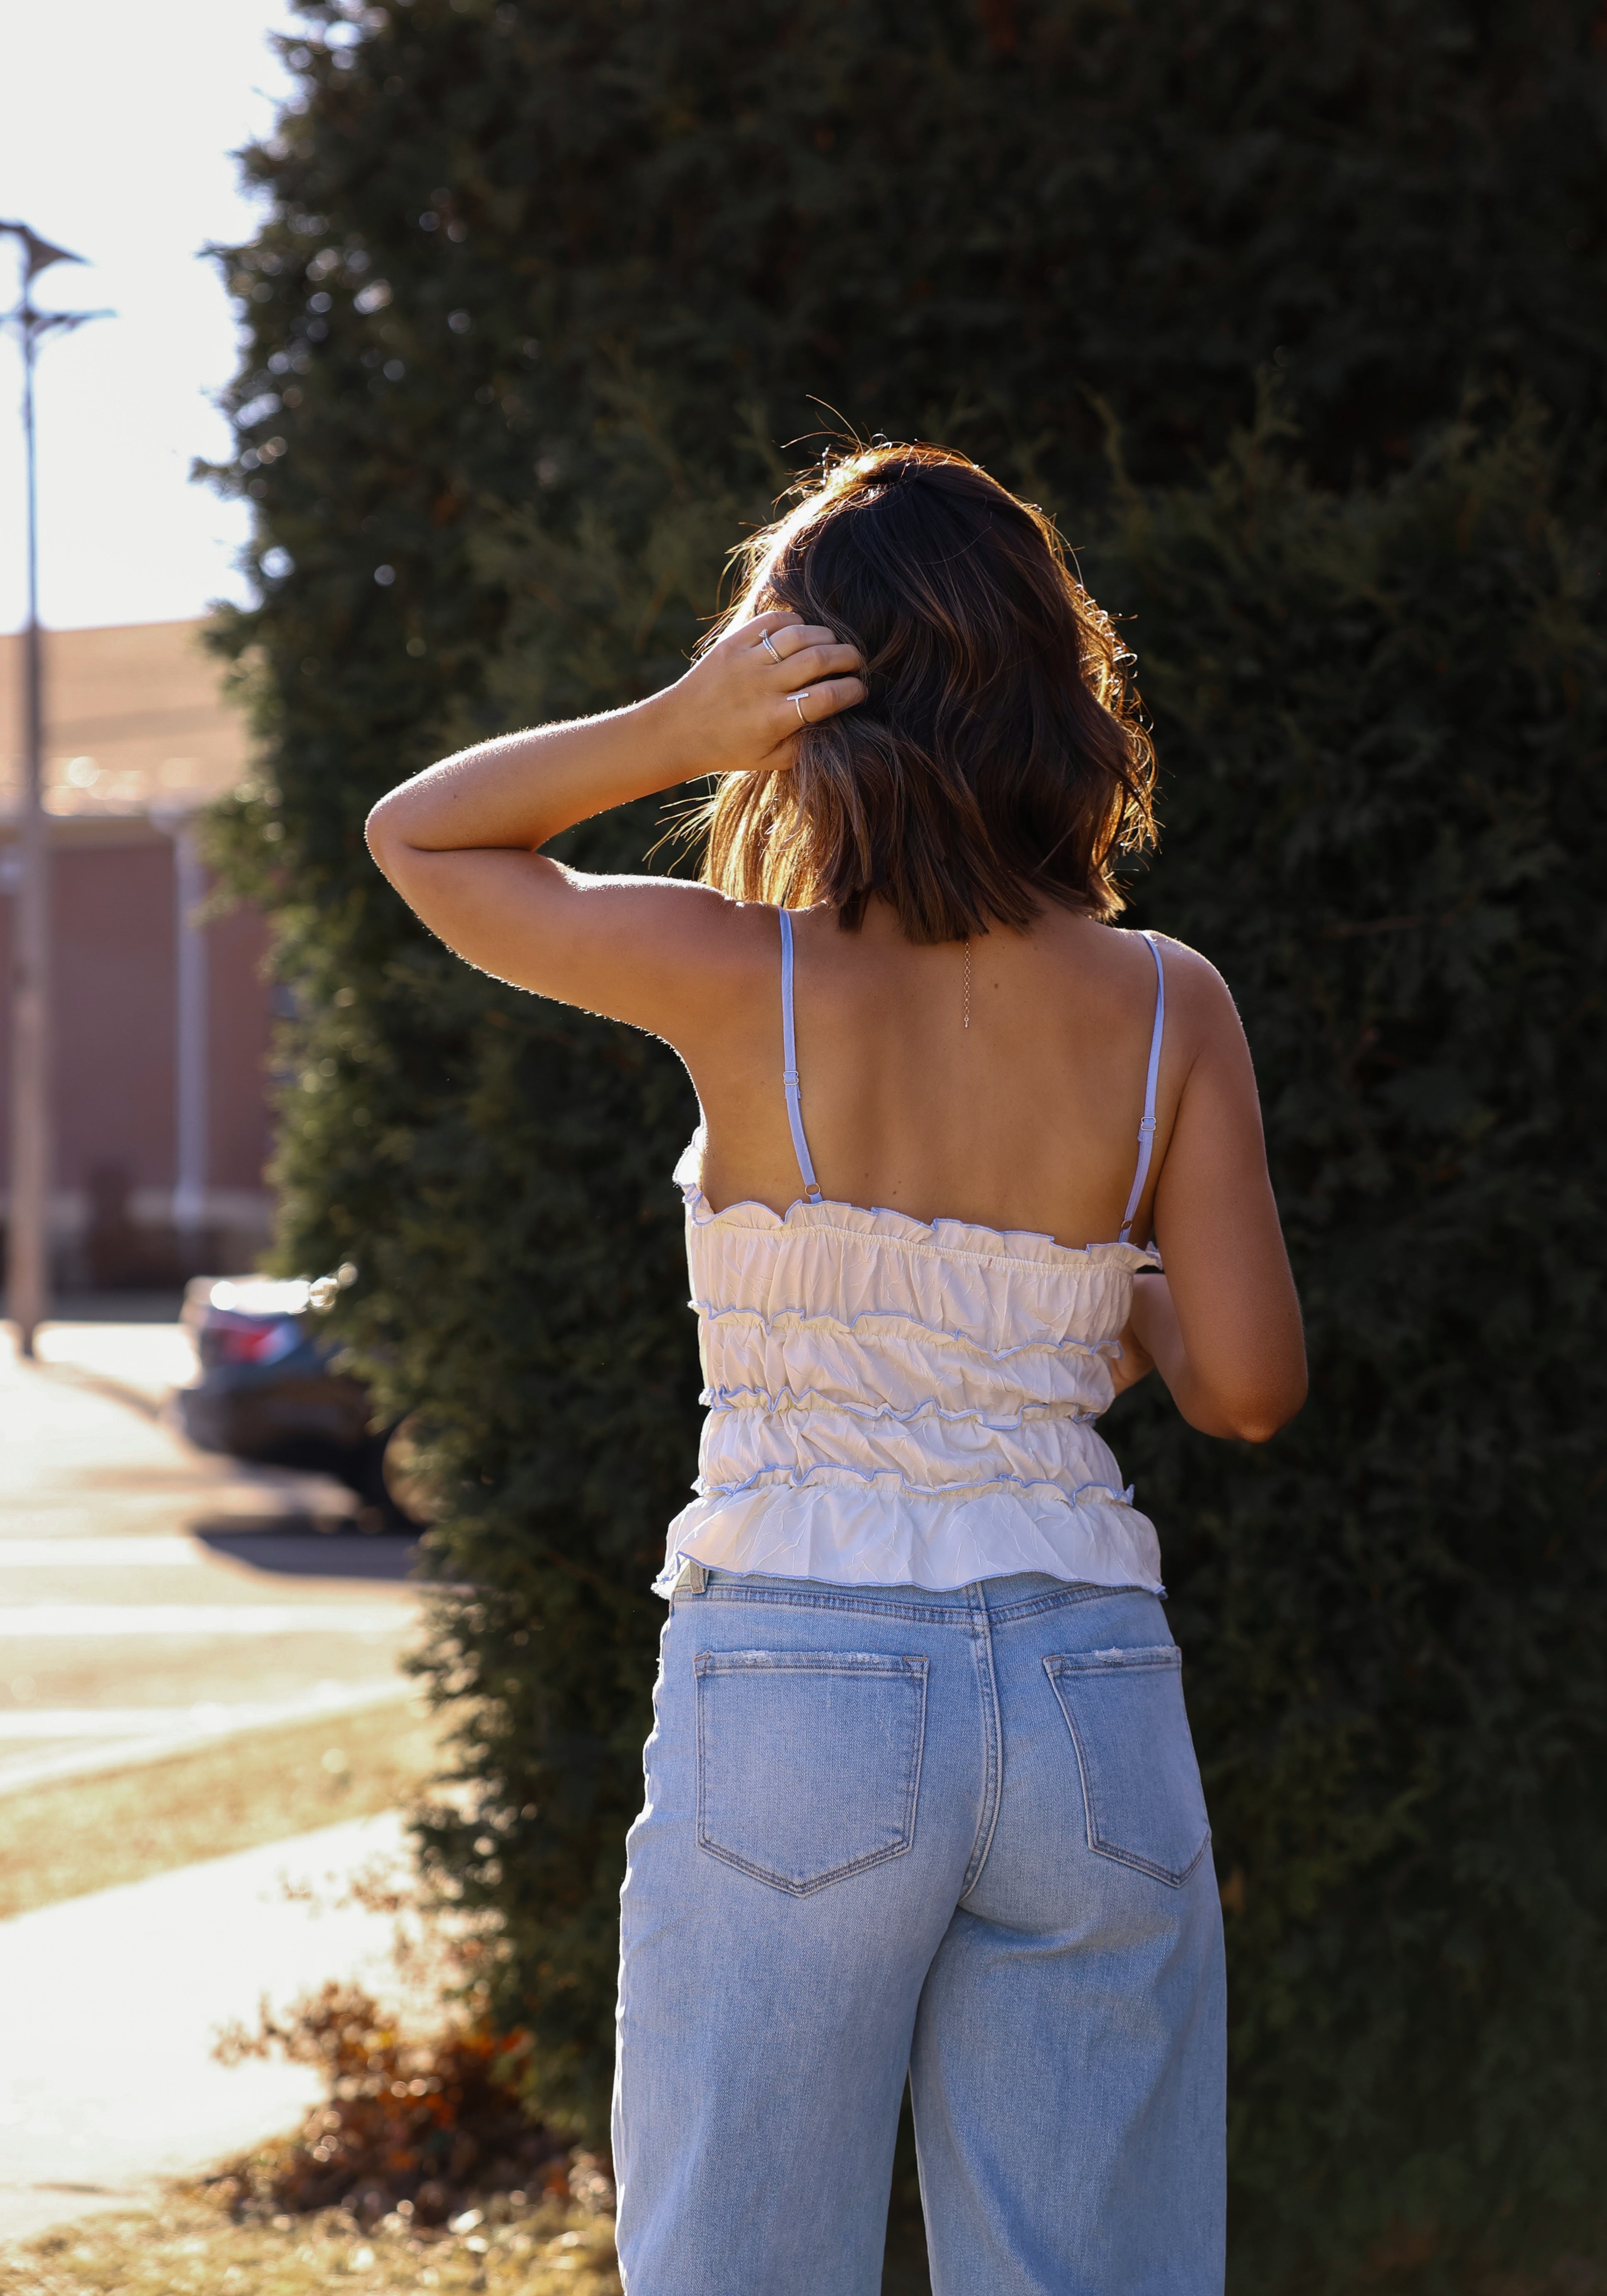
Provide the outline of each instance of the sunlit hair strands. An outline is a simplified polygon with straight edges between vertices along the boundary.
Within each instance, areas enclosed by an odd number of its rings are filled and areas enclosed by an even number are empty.
[[[869,699],[801,735],[792,769],[725,776],[697,820],[707,836],[703,878],[732,897],[795,907],[829,903],[852,930],[873,895],[888,899],[912,942],[946,942],[998,923],[1024,929],[1048,899],[1110,918],[1122,907],[1113,863],[1154,842],[1154,755],[1125,673],[1129,660],[1109,619],[1077,581],[1052,522],[960,455],[928,446],[876,447],[826,462],[787,516],[754,537],[737,554],[738,597],[709,637],[768,608],[790,609],[858,647],[866,663]]]

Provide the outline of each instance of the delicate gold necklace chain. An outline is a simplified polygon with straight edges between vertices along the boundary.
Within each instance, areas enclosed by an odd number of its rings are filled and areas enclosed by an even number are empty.
[[[970,1024],[971,980],[971,946],[967,933],[964,941],[963,1028],[968,1031]]]

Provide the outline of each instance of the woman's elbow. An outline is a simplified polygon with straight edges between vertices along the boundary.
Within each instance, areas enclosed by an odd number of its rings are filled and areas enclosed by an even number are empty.
[[[394,888],[409,898],[404,880],[409,875],[408,865],[419,852],[405,835],[404,808],[396,802],[398,793],[394,791],[379,800],[369,813],[364,826],[364,839],[371,860]]]
[[[1303,1366],[1298,1377],[1284,1383],[1277,1389],[1244,1400],[1231,1414],[1234,1423],[1228,1431],[1234,1439],[1257,1445],[1268,1442],[1298,1414],[1307,1398],[1308,1384]]]
[[[395,841],[396,830],[396,808],[392,803],[393,792],[379,800],[371,810],[364,824],[364,838],[369,852],[378,866],[387,873],[386,849]]]
[[[1176,1396],[1187,1420],[1199,1431],[1219,1439],[1260,1445],[1268,1441],[1299,1413],[1307,1397],[1307,1381],[1303,1360],[1296,1370],[1228,1385],[1218,1382]]]

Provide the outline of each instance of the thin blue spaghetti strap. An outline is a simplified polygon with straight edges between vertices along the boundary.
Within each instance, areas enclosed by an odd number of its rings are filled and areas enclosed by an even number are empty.
[[[1146,931],[1142,935],[1148,945],[1156,969],[1157,991],[1147,1070],[1143,1117],[1139,1128],[1137,1168],[1118,1240],[1127,1243],[1150,1170],[1156,1125],[1156,1096],[1159,1068],[1164,1029],[1165,1004],[1164,974],[1161,955],[1154,934]]]
[[[794,942],[791,914],[784,908],[779,910],[782,953],[781,967],[785,1097],[793,1144],[807,1198],[812,1203],[823,1201],[817,1183],[803,1124],[796,1054],[794,1009]]]

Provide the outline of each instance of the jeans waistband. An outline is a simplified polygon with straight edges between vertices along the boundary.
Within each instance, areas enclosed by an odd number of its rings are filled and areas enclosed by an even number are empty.
[[[848,1583],[762,1573],[737,1572],[688,1561],[673,1590],[675,1598],[773,1601],[827,1608],[870,1609],[940,1618],[948,1613],[958,1622],[983,1612],[992,1616],[1122,1595],[1151,1595],[1154,1590],[1138,1586],[1113,1586],[1065,1580],[1047,1573],[1019,1573],[978,1580],[958,1587],[936,1589],[912,1584]]]

